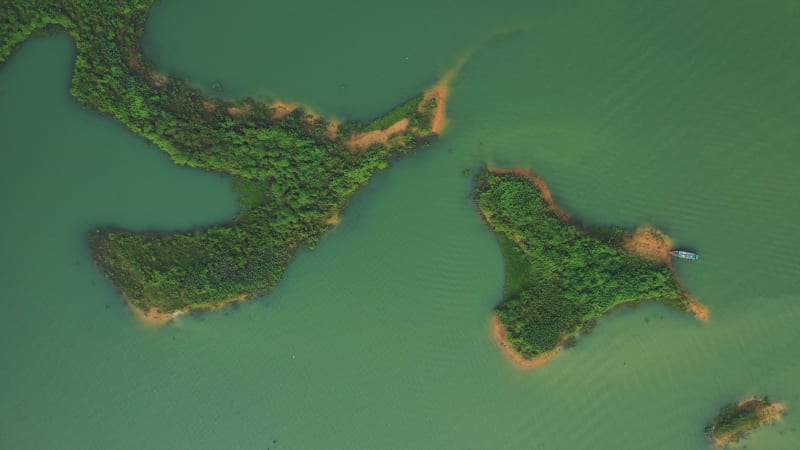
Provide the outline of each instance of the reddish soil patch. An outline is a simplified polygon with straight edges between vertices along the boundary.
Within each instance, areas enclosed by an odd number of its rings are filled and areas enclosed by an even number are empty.
[[[648,226],[637,229],[633,235],[625,239],[625,249],[646,259],[666,264],[672,267],[672,259],[669,252],[673,245],[673,240],[663,232],[653,227]],[[697,319],[704,323],[709,321],[710,312],[708,307],[697,300],[679,283],[681,291],[687,302],[686,305],[688,311],[694,314]]]
[[[206,112],[211,112],[215,110],[217,106],[214,104],[208,101],[203,101],[202,105],[203,105],[204,110],[208,111]]]
[[[374,144],[388,144],[390,138],[405,131],[408,127],[409,123],[409,119],[405,118],[382,130],[377,130],[364,133],[358,134],[345,141],[343,144],[353,151],[362,151]]]
[[[252,108],[250,105],[245,105],[244,107],[240,107],[232,106],[227,108],[227,113],[233,116],[234,116],[247,114],[251,112]]]
[[[172,313],[166,313],[162,312],[157,308],[153,307],[145,311],[129,302],[128,303],[136,317],[143,323],[147,325],[162,325],[169,322],[183,313],[183,311],[176,311]]]
[[[654,261],[666,263],[671,266],[672,262],[669,252],[673,244],[672,239],[660,230],[650,226],[637,229],[631,237],[626,240],[625,248],[633,253]],[[508,169],[490,168],[491,173],[502,174],[513,174],[530,179],[540,191],[545,201],[561,219],[567,221],[570,217],[554,201],[550,190],[545,181],[526,169]],[[710,314],[708,307],[698,301],[688,293],[686,289],[681,284],[681,290],[687,301],[687,309],[694,314],[697,319],[703,322],[708,322]]]
[[[437,134],[441,134],[447,126],[446,113],[447,102],[450,95],[451,86],[461,70],[472,57],[477,49],[475,49],[461,57],[452,68],[447,71],[441,78],[438,83],[425,93],[421,106],[425,104],[432,98],[436,98],[436,107],[433,113],[431,124],[431,131]]]
[[[446,124],[446,107],[448,92],[447,86],[440,84],[438,84],[426,92],[420,105],[421,108],[432,99],[436,99],[436,106],[433,112],[433,116],[431,120],[431,131],[434,133],[441,134]]]
[[[326,220],[325,224],[333,226],[335,226],[341,223],[342,219],[342,218],[341,214],[337,212]]]
[[[273,117],[276,119],[280,119],[284,117],[299,107],[299,105],[286,103],[281,101],[275,101],[269,104],[269,106],[273,111]]]
[[[631,236],[625,239],[625,249],[634,254],[649,260],[662,263],[671,264],[671,258],[669,252],[673,245],[673,241],[663,232],[653,227],[648,226],[637,229]]]
[[[491,329],[492,335],[496,343],[500,346],[504,353],[513,364],[520,368],[530,368],[537,367],[550,361],[561,349],[560,345],[553,350],[542,354],[532,359],[526,359],[513,348],[506,340],[507,335],[506,330],[497,314],[492,314],[491,323]]]
[[[312,116],[308,121],[313,121],[321,118],[318,114],[298,103],[289,103],[277,100],[268,104],[268,107],[272,109],[272,117],[277,120],[280,120],[297,109],[302,107],[307,115]],[[327,135],[329,139],[336,140],[338,133],[338,129],[341,122],[335,119],[329,119],[327,127]],[[249,108],[246,112],[250,112]]]
[[[197,306],[175,311],[170,313],[161,312],[157,307],[152,307],[145,311],[129,302],[127,302],[138,319],[147,325],[163,325],[184,314],[192,310],[201,310],[205,309],[213,311],[219,310],[233,303],[246,300],[248,298],[245,293],[240,296],[225,300],[217,304],[213,304]]]
[[[338,120],[332,119],[334,120],[329,120],[327,127],[327,132],[328,138],[335,141],[338,135],[338,130],[340,123]]]

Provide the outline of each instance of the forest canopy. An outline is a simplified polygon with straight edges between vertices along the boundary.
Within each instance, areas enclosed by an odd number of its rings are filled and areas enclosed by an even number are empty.
[[[624,250],[624,240],[632,231],[617,227],[601,228],[584,228],[570,222],[556,212],[529,177],[513,173],[495,173],[487,170],[479,175],[475,195],[477,204],[490,227],[497,235],[506,266],[506,281],[503,299],[495,310],[506,332],[505,339],[523,358],[530,359],[551,351],[583,327],[591,327],[596,319],[617,305],[638,300],[654,299],[667,302],[686,310],[687,302],[670,267],[666,264],[649,260]]]
[[[167,233],[158,232],[136,233],[119,229],[99,228],[90,234],[91,253],[98,266],[131,303],[144,311],[170,312],[217,305],[271,289],[280,280],[289,260],[300,247],[311,247],[332,224],[330,219],[346,206],[348,199],[393,157],[407,153],[432,136],[430,102],[421,93],[370,124],[353,123],[339,124],[305,112],[302,108],[287,110],[250,98],[232,100],[214,98],[177,77],[160,73],[141,55],[140,42],[153,0],[98,0],[76,1],[48,0],[3,0],[0,18],[0,63],[6,61],[16,47],[34,34],[65,32],[73,38],[77,51],[71,93],[81,103],[112,116],[165,151],[175,163],[230,175],[240,196],[241,212],[229,222],[201,229]],[[411,124],[387,139],[356,150],[346,145],[348,137],[382,129],[401,119]]]

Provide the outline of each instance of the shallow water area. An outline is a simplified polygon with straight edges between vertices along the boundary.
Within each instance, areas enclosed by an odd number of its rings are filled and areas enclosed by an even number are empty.
[[[0,68],[0,212],[0,298],[5,312],[0,318],[0,383],[0,447],[18,449],[240,448],[245,449],[707,449],[703,428],[723,403],[762,393],[791,407],[783,422],[756,432],[745,442],[749,448],[799,449],[800,363],[794,343],[800,338],[800,251],[798,190],[800,95],[800,9],[795,1],[655,4],[628,1],[601,7],[590,1],[564,5],[554,2],[415,2],[394,6],[345,2],[301,5],[285,2],[158,1],[145,36],[145,53],[164,71],[179,73],[205,89],[220,80],[226,96],[249,95],[303,102],[323,114],[366,120],[430,86],[462,57],[479,47],[453,84],[447,133],[437,142],[396,163],[355,196],[342,221],[313,251],[301,251],[274,293],[221,311],[187,315],[159,329],[140,325],[88,258],[85,233],[100,225],[163,230],[185,229],[228,220],[236,212],[236,199],[226,178],[173,165],[165,155],[115,122],[77,104],[68,93],[74,50],[65,36],[32,40]],[[472,174],[484,163],[529,168],[547,181],[557,202],[573,217],[590,224],[655,225],[703,256],[699,262],[676,262],[681,281],[712,311],[708,325],[655,303],[617,310],[549,363],[529,371],[515,368],[490,338],[490,313],[502,294],[503,268],[498,247],[471,200]]]

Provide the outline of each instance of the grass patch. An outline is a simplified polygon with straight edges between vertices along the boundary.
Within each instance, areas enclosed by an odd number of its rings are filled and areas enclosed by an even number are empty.
[[[497,235],[501,251],[505,264],[505,274],[504,297],[512,297],[517,295],[524,289],[530,281],[533,270],[531,262],[526,259],[526,255],[521,250],[513,241],[504,234]]]

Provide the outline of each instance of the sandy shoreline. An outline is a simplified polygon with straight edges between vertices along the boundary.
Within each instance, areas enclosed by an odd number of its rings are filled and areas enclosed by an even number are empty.
[[[664,263],[671,266],[671,256],[669,253],[675,242],[663,232],[651,226],[645,226],[635,230],[631,236],[625,238],[625,244],[624,248],[631,253],[635,254],[652,261]]]
[[[523,368],[532,368],[537,367],[551,360],[555,355],[559,353],[561,349],[561,345],[557,346],[555,349],[537,356],[536,358],[530,359],[526,359],[513,348],[506,340],[507,332],[499,317],[496,313],[492,313],[491,318],[491,332],[495,342],[499,345],[507,357],[516,367]]]
[[[672,259],[669,253],[674,243],[672,239],[662,231],[652,226],[639,227],[626,241],[624,248],[632,253],[653,261],[665,263],[672,267]],[[561,344],[551,351],[530,360],[523,357],[506,342],[506,331],[497,314],[493,312],[491,329],[493,338],[512,362],[520,368],[529,368],[538,366],[551,360],[561,349]],[[513,174],[529,179],[540,191],[544,200],[556,214],[564,221],[569,221],[570,217],[554,200],[550,189],[546,182],[529,170],[518,168],[499,168],[490,166],[488,170],[495,174]],[[707,323],[709,319],[709,308],[691,296],[685,288],[675,276],[682,294],[686,300],[686,309],[694,315],[700,322]],[[481,211],[487,223],[491,226],[491,218]]]
[[[233,303],[247,300],[248,296],[244,294],[237,297],[231,298],[217,304],[210,304],[182,309],[168,313],[162,312],[157,307],[152,307],[145,311],[132,303],[126,298],[126,303],[130,308],[138,320],[142,323],[149,326],[158,326],[166,324],[180,316],[195,311],[207,310],[210,311],[217,311]]]
[[[488,170],[493,173],[498,174],[514,174],[529,179],[537,188],[541,193],[544,200],[551,208],[562,220],[569,221],[570,217],[561,207],[556,204],[552,196],[552,192],[546,182],[529,170],[525,169],[515,168],[508,169],[504,168],[489,167]]]
[[[457,75],[464,62],[460,62],[445,74],[436,85],[424,92],[417,110],[421,112],[431,99],[436,99],[436,105],[432,112],[431,125],[431,132],[435,134],[441,134],[446,126],[446,109],[447,99],[449,95],[450,85]],[[408,130],[410,123],[409,118],[404,118],[383,129],[356,134],[345,141],[344,145],[352,151],[361,151],[374,144],[388,145],[391,138]]]
[[[364,133],[358,134],[345,141],[344,145],[352,151],[360,151],[364,150],[370,146],[376,144],[388,145],[390,138],[407,130],[410,122],[408,118],[403,118],[386,128],[379,130],[375,130]]]
[[[469,55],[458,61],[456,65],[445,74],[436,85],[424,92],[423,99],[418,107],[419,112],[430,99],[436,99],[436,104],[431,121],[431,131],[436,134],[440,134],[444,129],[446,122],[446,116],[445,109],[450,85],[468,59]],[[242,295],[213,305],[199,305],[167,313],[160,311],[156,306],[145,310],[135,305],[126,298],[125,301],[139,321],[147,325],[156,326],[165,324],[180,316],[196,310],[205,310],[216,311],[232,303],[247,300],[247,295]],[[376,143],[388,144],[391,138],[408,130],[410,122],[408,118],[403,118],[386,128],[356,135],[345,141],[344,145],[353,151],[360,151]],[[298,109],[302,108],[312,122],[321,117],[300,103],[291,103],[279,100],[274,100],[266,104],[272,110],[272,117],[279,120]],[[225,110],[229,115],[234,117],[249,114],[253,108],[249,105],[242,106],[228,106]],[[327,129],[329,138],[333,140],[337,139],[340,121],[336,119],[329,119]],[[337,226],[342,218],[340,210],[324,223],[331,226]],[[217,109],[218,105],[215,101],[205,100],[202,105],[205,110],[211,112]],[[150,76],[154,83],[161,80],[162,75],[152,70]],[[134,68],[143,69],[135,58],[131,63]]]

